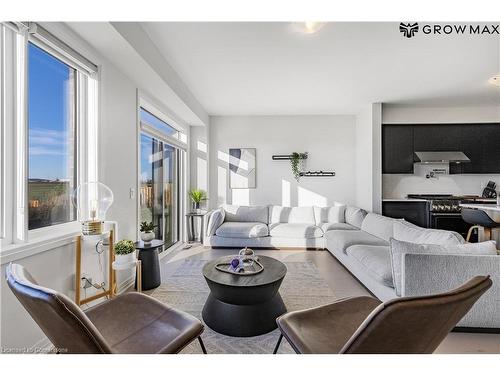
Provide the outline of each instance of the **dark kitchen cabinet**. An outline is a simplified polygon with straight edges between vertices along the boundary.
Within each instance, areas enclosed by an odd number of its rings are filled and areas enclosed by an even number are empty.
[[[383,173],[390,174],[412,174],[414,161],[413,156],[413,126],[397,125],[384,125],[382,129],[382,138],[383,142],[382,153],[382,167]]]
[[[388,124],[382,126],[382,159],[383,173],[389,174],[404,173],[413,174],[413,157],[415,151],[463,151],[470,159],[470,163],[450,163],[450,174],[500,174],[500,123],[479,123],[477,124]]]
[[[481,147],[481,164],[480,173],[485,174],[487,173],[496,174],[500,173],[500,124],[490,124],[486,125],[480,125],[483,129],[479,132],[482,139],[480,143]]]
[[[482,153],[482,126],[474,124],[467,124],[465,125],[460,125],[457,131],[461,131],[461,142],[460,146],[462,151],[468,156],[471,161],[467,163],[462,163],[462,173],[467,174],[480,174],[482,169],[483,160]]]
[[[429,228],[428,201],[382,201],[382,214],[385,216],[398,219],[403,219],[421,227]]]

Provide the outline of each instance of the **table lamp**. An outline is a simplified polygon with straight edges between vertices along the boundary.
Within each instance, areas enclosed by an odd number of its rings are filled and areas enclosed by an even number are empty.
[[[98,235],[103,233],[103,226],[106,214],[113,201],[113,194],[110,188],[99,182],[90,182],[79,185],[72,194],[72,201],[77,210],[77,217],[82,225],[82,235]]]

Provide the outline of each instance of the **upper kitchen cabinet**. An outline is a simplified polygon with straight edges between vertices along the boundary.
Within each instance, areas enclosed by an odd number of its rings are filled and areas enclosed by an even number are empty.
[[[414,151],[460,151],[461,136],[459,126],[461,125],[439,124],[428,124],[423,125],[414,125]]]
[[[413,125],[384,125],[382,128],[382,169],[384,174],[412,174],[414,161],[413,154]]]
[[[495,174],[500,174],[500,124],[483,124],[479,126],[483,129],[479,132],[482,138],[480,142],[481,152],[481,173],[484,174],[488,173]]]
[[[391,124],[383,125],[382,132],[382,157],[383,173],[390,174],[413,174],[414,151],[462,151],[470,158],[471,162],[458,164],[450,163],[450,174],[500,174],[500,124],[494,123],[481,124]]]

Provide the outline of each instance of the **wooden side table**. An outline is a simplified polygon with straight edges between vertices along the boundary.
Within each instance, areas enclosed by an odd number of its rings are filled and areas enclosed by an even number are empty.
[[[78,235],[76,239],[76,259],[75,282],[75,303],[80,306],[100,298],[108,296],[109,298],[113,297],[114,286],[115,282],[114,276],[114,272],[112,268],[112,264],[115,258],[114,249],[114,230],[110,230],[98,235]],[[87,241],[94,243],[97,243],[107,238],[109,239],[108,278],[108,288],[101,292],[87,298],[82,299],[80,293],[81,285],[81,270],[82,246],[82,242]]]
[[[155,239],[150,242],[146,243],[142,241],[135,242],[135,247],[139,252],[138,259],[141,263],[141,281],[143,290],[149,290],[158,287],[161,283],[161,275],[159,261],[159,253],[158,249],[164,245],[164,241]],[[136,289],[138,286],[138,276],[136,279]]]
[[[203,211],[199,212],[194,212],[188,213],[186,214],[187,222],[187,226],[188,242],[193,242],[197,241],[202,243],[203,242],[204,232],[204,228],[205,224],[204,222],[207,211]],[[195,237],[194,218],[199,217],[201,222],[201,226],[199,234],[200,235]]]

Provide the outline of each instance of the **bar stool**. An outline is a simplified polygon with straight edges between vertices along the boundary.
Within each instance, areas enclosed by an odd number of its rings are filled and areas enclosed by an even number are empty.
[[[477,228],[478,229],[482,227],[484,228],[484,233],[488,240],[491,240],[491,232],[493,228],[500,227],[500,223],[497,222],[491,219],[489,215],[485,212],[479,209],[462,208],[461,212],[463,220],[468,223],[473,225],[468,232],[466,240],[468,243],[473,230]]]

